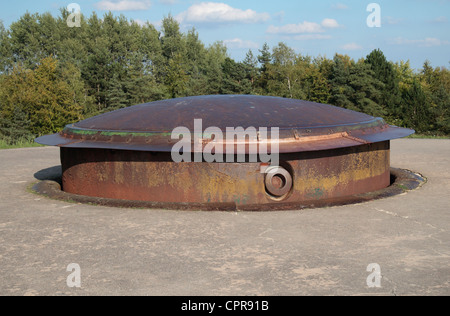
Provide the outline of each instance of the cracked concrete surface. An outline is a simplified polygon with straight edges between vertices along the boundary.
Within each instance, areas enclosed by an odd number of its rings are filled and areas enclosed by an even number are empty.
[[[5,150],[0,151],[0,295],[450,295],[450,251],[449,247],[450,199],[450,140],[426,140],[406,139],[392,142],[392,166],[416,171],[426,176],[429,182],[419,189],[399,196],[363,204],[293,212],[257,213],[214,213],[124,209],[72,204],[51,200],[31,193],[26,189],[30,184],[46,177],[59,167],[59,152],[57,148],[40,148]],[[81,266],[81,288],[69,288],[65,282],[69,274],[66,269],[72,262]],[[366,269],[372,262],[381,266],[381,288],[369,288],[365,282],[369,274]]]

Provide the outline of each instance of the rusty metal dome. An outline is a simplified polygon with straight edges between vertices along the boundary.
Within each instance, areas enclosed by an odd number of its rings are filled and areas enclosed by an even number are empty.
[[[345,203],[367,197],[368,193],[383,190],[391,184],[390,151],[390,140],[411,135],[413,130],[388,125],[383,119],[329,105],[298,100],[261,96],[228,95],[224,96],[201,96],[159,101],[135,106],[100,115],[68,126],[60,133],[37,138],[39,144],[61,146],[62,188],[66,194],[104,199],[148,202],[156,208],[223,210],[260,210],[297,209],[312,206]],[[177,162],[173,160],[172,151],[178,140],[172,138],[172,132],[180,127],[190,136],[187,147],[182,150],[194,156],[213,142],[215,153],[230,155],[236,154],[235,147],[244,145],[246,159],[265,151],[277,154],[279,165],[271,165],[262,159],[226,162],[201,160]],[[258,133],[255,137],[235,138],[220,142],[214,131],[226,131],[228,127],[236,129],[245,136],[247,129],[280,129],[276,138],[265,138]],[[195,121],[202,119],[202,128],[198,131]],[[271,148],[274,140],[277,144],[277,152]],[[212,131],[209,135],[205,129]]]
[[[170,138],[172,131],[178,127],[186,127],[194,134],[194,119],[202,119],[204,127],[215,127],[223,131],[228,127],[241,127],[245,129],[252,127],[280,128],[280,153],[290,153],[348,147],[400,138],[415,133],[411,130],[387,125],[383,119],[329,105],[277,97],[234,95],[224,96],[198,96],[160,101],[129,107],[94,117],[68,126],[59,134],[41,137],[36,140],[39,144],[72,148],[93,148],[163,152],[171,152],[174,141]],[[225,145],[223,151],[226,153]]]

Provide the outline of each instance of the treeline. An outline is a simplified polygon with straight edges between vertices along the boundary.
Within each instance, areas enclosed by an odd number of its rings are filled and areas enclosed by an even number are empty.
[[[278,96],[331,104],[385,118],[389,123],[415,129],[421,134],[450,134],[450,71],[443,67],[433,68],[427,61],[419,72],[411,69],[409,62],[390,63],[380,50],[374,50],[366,58],[356,61],[345,55],[336,54],[333,58],[302,56],[282,42],[272,49],[266,44],[257,52],[249,51],[243,61],[238,62],[230,58],[222,42],[207,46],[201,42],[195,28],[183,34],[178,23],[171,15],[163,20],[160,32],[152,24],[140,25],[122,16],[117,17],[110,13],[100,18],[94,13],[88,18],[83,17],[80,28],[67,27],[68,12],[61,10],[61,15],[55,18],[50,14],[26,14],[6,29],[0,21],[0,138],[10,143],[61,130],[67,124],[108,111],[151,101],[186,96],[216,94],[250,94]]]

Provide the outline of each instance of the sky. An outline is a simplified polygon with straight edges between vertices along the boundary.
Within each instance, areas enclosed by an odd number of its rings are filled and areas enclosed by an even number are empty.
[[[75,0],[68,1],[54,0],[20,0],[16,1],[0,0],[0,18],[7,27],[27,12],[34,13],[50,12],[55,16],[59,15],[59,9],[65,7],[74,2],[79,5],[83,14],[88,16],[94,11],[101,15],[109,11],[123,15],[140,23],[150,22],[159,28],[162,19],[170,14],[179,21],[183,32],[195,27],[202,41],[207,45],[222,40],[228,48],[230,56],[238,61],[243,59],[250,48],[256,55],[266,41],[273,48],[280,42],[284,42],[298,53],[314,57],[321,56],[332,58],[335,53],[346,54],[355,59],[365,57],[374,49],[380,48],[389,60],[396,62],[409,60],[413,68],[419,69],[427,59],[432,65],[450,67],[450,0],[358,0],[327,0],[323,1],[299,0],[294,1],[236,0],[207,1],[195,0]]]

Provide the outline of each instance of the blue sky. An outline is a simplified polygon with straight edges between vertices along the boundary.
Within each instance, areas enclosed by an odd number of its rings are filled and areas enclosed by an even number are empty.
[[[317,56],[321,55],[332,58],[335,53],[347,54],[356,59],[366,56],[372,49],[381,48],[388,58],[393,61],[410,60],[412,67],[420,68],[425,60],[429,59],[434,66],[450,66],[450,0],[350,0],[302,1],[226,0],[217,1],[185,0],[75,0],[70,1],[50,0],[33,1],[29,0],[10,1],[0,0],[0,19],[7,26],[26,12],[50,12],[55,15],[59,15],[59,8],[66,7],[73,2],[79,3],[83,14],[88,15],[94,11],[101,15],[109,10],[140,22],[148,21],[158,26],[162,18],[172,13],[180,22],[184,32],[195,26],[203,42],[210,44],[217,40],[224,41],[232,57],[241,61],[250,48],[256,55],[265,41],[272,47],[282,41],[304,55]],[[367,18],[371,13],[366,10],[368,5],[374,2],[380,5],[381,11],[381,27],[370,28],[367,24]]]

